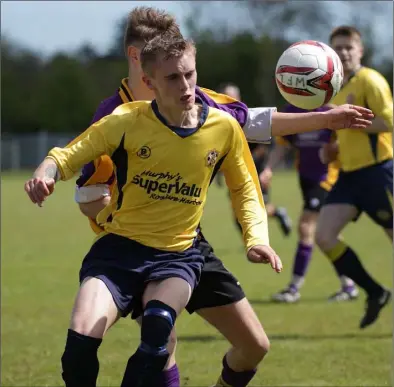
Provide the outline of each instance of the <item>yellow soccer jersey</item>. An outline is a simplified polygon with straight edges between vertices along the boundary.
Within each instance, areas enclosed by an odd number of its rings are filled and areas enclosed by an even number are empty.
[[[104,155],[84,166],[82,173],[77,182],[77,186],[80,187],[97,184],[110,184],[111,193],[116,180],[114,175],[113,164],[111,159],[108,155]],[[227,96],[204,88],[196,88],[196,96],[199,102],[204,102],[211,106],[227,112],[235,118],[242,127],[245,123],[248,115],[248,109],[246,105]],[[128,102],[134,102],[135,98],[128,86],[128,78],[123,78],[117,92],[113,95],[102,102],[96,112],[92,124],[98,121],[103,117],[112,113],[117,114],[131,110],[134,106]],[[263,208],[264,206],[263,199],[260,190],[260,186],[257,174],[254,173],[255,167],[253,160],[250,154],[249,147],[245,145],[244,150],[244,158],[256,186],[259,190],[259,195]],[[103,229],[94,220],[89,218],[90,225],[96,234],[102,233]],[[115,109],[123,104],[127,104],[125,109]],[[76,140],[67,145],[71,146]]]
[[[200,124],[194,129],[177,128],[168,126],[158,110],[155,101],[130,103],[117,108],[113,115],[106,116],[83,133],[73,145],[67,148],[53,148],[48,155],[56,161],[63,181],[69,179],[86,163],[104,154],[109,155],[114,162],[117,182],[109,206],[97,215],[97,223],[103,226],[105,232],[121,235],[137,241],[145,245],[168,251],[182,251],[191,246],[196,235],[203,211],[209,184],[215,172],[220,168],[223,172],[230,190],[235,210],[244,231],[244,240],[247,249],[257,244],[269,244],[266,214],[263,208],[261,199],[255,184],[257,177],[256,171],[251,175],[244,159],[244,146],[246,139],[237,121],[228,114],[203,104]]]
[[[373,134],[368,134],[361,130],[345,129],[337,132],[339,147],[339,159],[341,167],[344,171],[352,171],[379,163],[392,158],[393,156],[392,131]],[[354,99],[353,104],[366,107],[372,110],[375,116],[383,118],[391,129],[393,125],[393,100],[389,85],[383,76],[373,69],[362,67],[349,81],[334,98],[332,102],[337,105],[345,104],[348,96],[352,95]]]

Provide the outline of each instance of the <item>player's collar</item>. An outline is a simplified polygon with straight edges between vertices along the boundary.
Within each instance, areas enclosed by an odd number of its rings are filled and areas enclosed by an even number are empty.
[[[202,106],[202,110],[200,118],[197,127],[193,128],[185,128],[169,125],[166,120],[159,111],[158,106],[156,100],[152,100],[151,105],[152,109],[157,118],[166,126],[179,136],[185,138],[193,134],[199,130],[201,126],[203,126],[207,118],[209,109],[208,105],[203,101],[201,102]]]
[[[342,87],[343,87],[348,84],[351,80],[353,78],[354,78],[363,67],[364,66],[360,66],[356,71],[352,71],[350,74],[346,83],[344,83]]]
[[[128,86],[128,78],[124,78],[121,82],[121,85],[118,90],[119,95],[122,100],[123,103],[126,103],[135,101],[135,99],[133,96],[131,91]]]

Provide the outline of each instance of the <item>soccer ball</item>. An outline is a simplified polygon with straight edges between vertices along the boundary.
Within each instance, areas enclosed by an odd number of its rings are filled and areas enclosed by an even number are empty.
[[[343,83],[343,67],[340,59],[334,50],[327,45],[317,41],[307,40],[298,42],[292,45],[284,51],[277,63],[275,75],[277,87],[284,98],[291,104],[297,107],[308,110],[312,110],[327,104],[339,91]]]

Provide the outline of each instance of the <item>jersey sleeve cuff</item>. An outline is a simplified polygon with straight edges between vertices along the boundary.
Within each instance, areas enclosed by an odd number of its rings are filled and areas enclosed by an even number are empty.
[[[266,246],[270,246],[270,245],[269,241],[259,240],[261,241],[256,241],[247,245],[246,249],[246,253],[247,253],[251,250],[250,249],[258,245]]]
[[[258,107],[256,108],[248,108],[248,115],[246,123],[243,128],[246,137],[248,142],[265,143],[270,143],[272,136],[272,114],[278,110],[274,107],[266,108],[268,107]]]
[[[96,201],[102,198],[110,196],[110,187],[106,184],[97,184],[93,185],[81,187],[76,186],[74,198],[77,203],[80,204],[88,203]]]
[[[56,164],[59,176],[60,176],[60,180],[64,180],[66,179],[66,175],[58,159],[55,157],[51,155],[52,150],[46,157],[48,159],[49,159],[53,160]]]

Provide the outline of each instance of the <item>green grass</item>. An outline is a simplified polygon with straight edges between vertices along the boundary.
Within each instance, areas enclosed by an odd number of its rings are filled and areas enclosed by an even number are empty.
[[[327,260],[316,249],[302,296],[302,302],[296,305],[273,305],[268,302],[270,294],[286,285],[290,274],[292,260],[297,238],[295,233],[289,238],[283,238],[276,223],[270,222],[271,244],[284,260],[285,270],[281,275],[276,275],[264,265],[248,264],[242,251],[242,242],[232,222],[226,191],[212,187],[203,222],[205,233],[228,268],[237,275],[265,328],[271,340],[271,351],[254,380],[253,386],[391,386],[392,338],[392,307],[386,308],[377,323],[363,332],[358,329],[359,320],[363,312],[364,297],[352,303],[328,304],[325,297],[338,288],[338,282]],[[2,186],[2,258],[1,283],[2,287],[1,356],[2,363],[1,386],[61,386],[60,361],[73,300],[78,287],[78,273],[81,261],[91,243],[92,235],[86,221],[79,213],[73,201],[73,182],[58,184],[56,194],[41,208],[32,205],[23,191],[23,182],[27,175],[3,175]],[[212,328],[198,317],[184,313],[177,322],[179,341],[177,355],[183,386],[210,386],[216,380],[221,368],[221,357],[228,347],[227,342]],[[392,286],[392,252],[386,236],[364,215],[358,223],[350,225],[345,232],[346,241],[358,252],[367,268],[387,286]],[[100,351],[101,370],[99,386],[119,386],[126,360],[137,346],[139,335],[137,326],[128,319],[123,319],[106,337]],[[286,206],[295,220],[301,205],[295,174],[286,172],[275,177],[273,195],[275,202]]]

